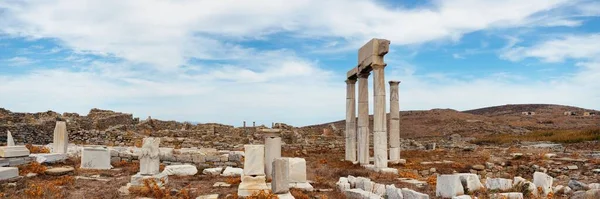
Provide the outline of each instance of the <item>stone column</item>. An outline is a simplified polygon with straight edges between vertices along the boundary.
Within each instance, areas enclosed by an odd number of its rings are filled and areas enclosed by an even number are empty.
[[[272,164],[275,158],[280,158],[281,156],[281,138],[279,137],[266,137],[265,140],[265,163],[264,161],[265,167],[265,172],[268,180],[272,178],[272,168],[273,164]]]
[[[358,144],[358,162],[362,165],[369,164],[369,104],[368,99],[369,95],[368,90],[368,76],[371,74],[368,72],[358,74],[358,82],[359,86],[358,91],[358,134],[357,138]]]
[[[56,124],[54,131],[53,139],[52,152],[54,153],[58,153],[63,154],[67,153],[68,141],[68,133],[66,127],[66,122],[64,121],[57,121]]]
[[[346,109],[346,117],[345,148],[345,160],[355,162],[357,161],[356,154],[357,154],[356,147],[357,143],[356,126],[356,101],[355,97],[356,91],[355,87],[356,79],[350,79],[346,80],[347,86]]]
[[[390,161],[398,161],[400,158],[400,125],[399,102],[399,85],[400,81],[389,81],[390,89],[390,107],[389,142],[389,155]]]
[[[387,142],[386,107],[386,102],[385,83],[384,72],[385,64],[372,64],[373,71],[374,75],[373,81],[374,83],[373,87],[374,91],[374,118],[373,131],[374,136],[373,140],[374,146],[374,162],[375,168],[387,168],[388,162]]]

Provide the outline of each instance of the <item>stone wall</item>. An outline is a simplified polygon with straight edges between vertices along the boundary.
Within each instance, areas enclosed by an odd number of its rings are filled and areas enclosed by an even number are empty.
[[[234,167],[243,167],[243,161],[244,153],[241,151],[217,151],[216,149],[208,148],[187,148],[177,149],[162,147],[159,150],[159,157],[162,163],[168,165],[189,164],[193,164],[200,168],[205,168],[229,166]],[[109,148],[111,155],[111,163],[123,161],[130,162],[135,162],[139,161],[140,148],[132,147],[113,147]]]

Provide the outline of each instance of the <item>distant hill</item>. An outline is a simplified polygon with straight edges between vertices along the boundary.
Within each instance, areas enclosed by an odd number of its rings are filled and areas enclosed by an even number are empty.
[[[514,134],[521,134],[526,133],[532,130],[551,129],[574,129],[594,127],[600,128],[600,115],[586,117],[582,116],[584,112],[594,112],[598,113],[599,111],[570,106],[543,104],[520,104],[516,105],[508,105],[489,107],[465,111],[458,111],[450,109],[434,109],[426,111],[401,111],[401,136],[410,138],[419,137],[442,136],[450,135],[456,133],[465,136],[483,136],[493,134],[509,133]],[[340,120],[334,122],[304,127],[313,129],[326,128],[331,128],[331,124],[343,132],[345,128],[345,120]],[[564,116],[565,111],[573,111],[576,115]],[[523,115],[522,112],[532,112],[536,115]],[[373,116],[370,116],[371,129]]]

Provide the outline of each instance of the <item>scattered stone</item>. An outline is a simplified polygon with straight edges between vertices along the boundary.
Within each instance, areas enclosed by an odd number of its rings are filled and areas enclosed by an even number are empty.
[[[479,190],[484,188],[484,187],[480,180],[478,175],[474,174],[465,173],[461,173],[459,174],[455,174],[459,176],[462,186],[464,187],[466,191],[471,192]]]
[[[472,167],[474,170],[481,171],[485,169],[485,166],[481,165],[473,165]]]
[[[213,185],[213,187],[229,187],[232,185],[224,182],[215,182]]]
[[[19,176],[18,173],[18,168],[16,167],[0,167],[0,180],[5,180],[15,178]]]
[[[444,198],[450,198],[455,196],[464,194],[464,192],[459,175],[439,175],[438,177],[437,175],[436,186],[436,196]]]
[[[124,196],[129,195],[130,191],[129,193],[129,188],[131,187],[131,183],[127,183],[126,185],[119,188],[118,191],[120,195]]]
[[[351,187],[349,182],[348,179],[349,178],[344,177],[340,177],[340,178],[336,184],[337,188],[342,192],[343,192]]]
[[[490,190],[497,190],[504,191],[508,190],[512,188],[512,180],[508,179],[500,178],[487,178],[486,181],[486,188]]]
[[[223,170],[223,168],[221,167],[217,167],[215,168],[208,168],[203,170],[202,173],[206,175],[220,175]]]
[[[164,168],[163,173],[167,174],[168,175],[187,176],[191,176],[196,174],[198,171],[198,169],[193,165],[169,165]]]
[[[402,190],[395,187],[395,185],[391,184],[393,185],[386,185],[386,198],[389,199],[403,199]]]
[[[257,191],[264,190],[269,190],[269,189],[266,183],[266,176],[263,175],[255,176],[256,177],[244,175],[243,177],[242,175],[242,182],[239,184],[238,189],[238,195],[241,196],[249,196],[255,192]],[[246,154],[250,154],[246,150]],[[264,164],[259,164],[263,165],[264,168]]]
[[[600,183],[592,183],[588,184],[588,187],[591,189],[600,189]]]
[[[289,172],[289,158],[274,158],[272,164],[271,162],[272,174],[272,179],[271,188],[273,193],[278,194],[284,194],[289,192],[289,177],[290,179]]]
[[[219,194],[212,194],[208,195],[204,195],[196,197],[196,199],[218,199]]]
[[[420,193],[410,189],[406,188],[402,188],[402,194],[405,199],[429,199],[429,196],[426,194]]]
[[[585,197],[586,198],[591,198],[589,199],[593,198],[595,199],[600,198],[600,189],[591,189],[587,191],[586,190]]]
[[[582,190],[586,190],[588,189],[588,185],[584,183],[580,182],[576,180],[570,180],[568,183],[568,188],[569,186],[572,190],[577,191]]]
[[[221,176],[231,177],[240,176],[243,174],[243,170],[242,168],[226,167]]]
[[[362,190],[363,189],[350,189],[345,191],[344,193],[347,199],[380,199],[381,197],[371,192]]]
[[[544,158],[547,158],[548,159],[556,157],[557,155],[553,153],[546,153],[548,154],[544,154]]]
[[[517,192],[512,192],[508,193],[499,193],[490,195],[490,198],[493,199],[523,199],[523,193]]]
[[[539,172],[535,172],[533,176],[533,183],[534,183],[536,187],[541,187],[542,191],[542,193],[540,194],[546,195],[552,191],[553,178],[550,176],[544,173]]]
[[[37,173],[28,173],[27,172],[26,177],[34,177],[38,175]]]
[[[472,197],[468,195],[462,195],[460,196],[455,196],[451,198],[453,199],[472,199]]]
[[[49,175],[58,176],[65,175],[74,171],[74,168],[69,166],[64,166],[66,167],[58,167],[47,169],[45,172],[45,174]]]

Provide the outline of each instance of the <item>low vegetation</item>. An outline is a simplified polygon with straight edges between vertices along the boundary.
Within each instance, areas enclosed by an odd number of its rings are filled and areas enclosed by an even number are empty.
[[[33,154],[38,153],[50,153],[50,149],[46,147],[42,146],[35,146],[31,144],[27,144],[25,145],[28,150]]]
[[[592,128],[594,129],[572,130],[540,130],[536,131],[523,135],[504,134],[498,135],[494,135],[488,136],[474,140],[473,143],[478,144],[505,144],[512,143],[520,141],[548,141],[558,143],[577,143],[587,141],[600,141],[600,128]]]

